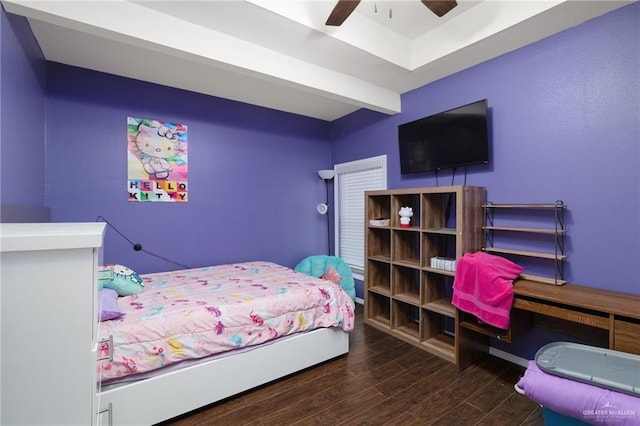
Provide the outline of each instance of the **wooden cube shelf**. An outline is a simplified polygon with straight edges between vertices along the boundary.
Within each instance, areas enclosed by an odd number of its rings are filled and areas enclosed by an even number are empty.
[[[486,200],[486,191],[483,187],[460,186],[435,187],[378,191],[368,191],[365,196],[366,201],[365,276],[365,321],[370,324],[392,335],[454,363],[458,363],[456,357],[458,340],[455,334],[457,313],[451,302],[454,271],[431,267],[431,258],[436,257],[458,258],[466,252],[478,251],[482,246],[483,204]],[[412,207],[413,215],[409,228],[400,226],[399,212],[401,207]],[[372,226],[368,221],[388,216],[390,220],[389,228]]]

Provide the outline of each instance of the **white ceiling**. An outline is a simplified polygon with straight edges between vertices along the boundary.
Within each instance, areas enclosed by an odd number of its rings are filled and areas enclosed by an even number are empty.
[[[69,0],[65,1],[1,0],[6,11],[27,17],[44,55],[48,60],[239,101],[330,121],[362,108],[392,114],[400,112],[401,94],[584,22],[635,1],[519,0],[458,0],[458,6],[440,19],[418,0],[362,1],[341,27],[328,27],[324,24],[335,4],[335,0],[130,1],[122,0]]]

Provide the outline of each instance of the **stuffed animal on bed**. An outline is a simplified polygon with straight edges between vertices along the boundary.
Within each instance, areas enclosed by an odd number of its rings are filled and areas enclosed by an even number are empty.
[[[144,289],[143,281],[138,274],[131,269],[125,266],[117,264],[112,265],[105,265],[105,269],[99,271],[98,282],[101,287],[115,290],[119,296],[128,296],[141,293]]]

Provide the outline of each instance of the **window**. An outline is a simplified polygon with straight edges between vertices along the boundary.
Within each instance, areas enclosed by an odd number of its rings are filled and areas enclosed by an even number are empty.
[[[344,259],[351,268],[355,278],[364,280],[364,251],[365,205],[364,192],[368,190],[378,190],[387,188],[386,154],[379,156],[335,165],[335,227],[336,255]]]

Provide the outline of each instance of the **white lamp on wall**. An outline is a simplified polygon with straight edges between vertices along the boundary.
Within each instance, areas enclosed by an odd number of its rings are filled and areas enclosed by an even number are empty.
[[[324,203],[319,203],[316,208],[318,212],[322,215],[327,215],[327,227],[328,249],[330,254],[330,232],[329,225],[328,206],[328,202],[329,194],[328,187],[329,181],[333,179],[335,175],[334,170],[330,169],[324,169],[322,170],[318,170],[318,174],[320,178],[324,181],[325,185],[326,193],[326,198]]]

